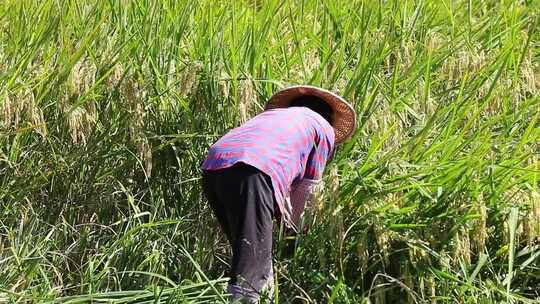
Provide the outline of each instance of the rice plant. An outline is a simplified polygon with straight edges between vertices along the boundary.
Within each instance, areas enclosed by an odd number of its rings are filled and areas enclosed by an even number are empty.
[[[308,1],[304,0],[163,1],[151,0],[127,1],[3,0],[0,11],[0,302],[92,303],[213,303],[226,301],[227,244],[201,193],[199,166],[208,148],[220,135],[260,112],[271,93],[290,84],[311,84],[334,90],[349,100],[358,112],[359,128],[352,140],[340,148],[326,172],[325,185],[317,197],[318,205],[305,220],[313,229],[295,241],[294,255],[288,254],[276,233],[274,264],[279,303],[532,303],[540,301],[540,2],[533,0]]]

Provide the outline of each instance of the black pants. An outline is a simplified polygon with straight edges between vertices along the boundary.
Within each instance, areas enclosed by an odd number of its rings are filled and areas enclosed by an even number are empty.
[[[212,171],[206,171],[203,175],[203,189],[212,208],[232,247],[232,258],[230,278],[230,284],[238,284],[249,288],[258,293],[264,288],[271,288],[267,285],[273,283],[272,258],[272,224],[275,200],[270,177],[253,167],[242,163],[238,163],[231,167]]]

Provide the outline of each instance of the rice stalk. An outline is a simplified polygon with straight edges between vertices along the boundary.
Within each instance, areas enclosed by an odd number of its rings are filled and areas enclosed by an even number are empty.
[[[276,259],[288,279],[279,282],[279,302],[286,303],[305,298],[308,303],[394,303],[414,300],[417,293],[423,295],[419,302],[491,303],[496,302],[532,303],[539,298],[537,270],[539,221],[537,158],[539,132],[535,114],[539,84],[537,13],[539,6],[533,1],[319,1],[267,2],[155,1],[26,1],[6,0],[0,7],[0,30],[6,38],[0,42],[1,125],[0,136],[0,278],[0,301],[13,302],[216,302],[224,291],[205,279],[225,276],[229,262],[221,249],[227,246],[200,190],[200,162],[219,135],[262,110],[259,103],[287,83],[311,83],[335,90],[355,104],[360,127],[353,139],[336,150],[333,168],[328,167],[315,218],[307,219],[312,230],[297,240],[294,257]],[[509,225],[509,206],[518,221]],[[140,169],[146,172],[146,179],[138,178]]]

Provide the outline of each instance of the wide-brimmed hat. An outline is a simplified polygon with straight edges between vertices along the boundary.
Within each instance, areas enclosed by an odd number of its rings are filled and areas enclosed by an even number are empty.
[[[291,102],[298,97],[306,95],[318,97],[328,103],[333,110],[332,123],[335,133],[335,143],[340,144],[348,138],[354,133],[356,126],[356,115],[352,106],[344,99],[336,94],[324,89],[312,86],[303,85],[294,86],[288,87],[277,92],[269,99],[264,110],[289,107]]]

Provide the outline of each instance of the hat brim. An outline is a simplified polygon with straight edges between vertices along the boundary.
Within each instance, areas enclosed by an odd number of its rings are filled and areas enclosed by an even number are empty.
[[[298,85],[283,89],[275,93],[268,101],[264,110],[289,107],[292,101],[297,98],[305,95],[318,97],[327,102],[332,109],[333,109],[332,126],[335,132],[335,144],[343,143],[345,140],[352,136],[356,128],[356,116],[354,108],[343,98],[327,90],[313,86],[303,85]]]

